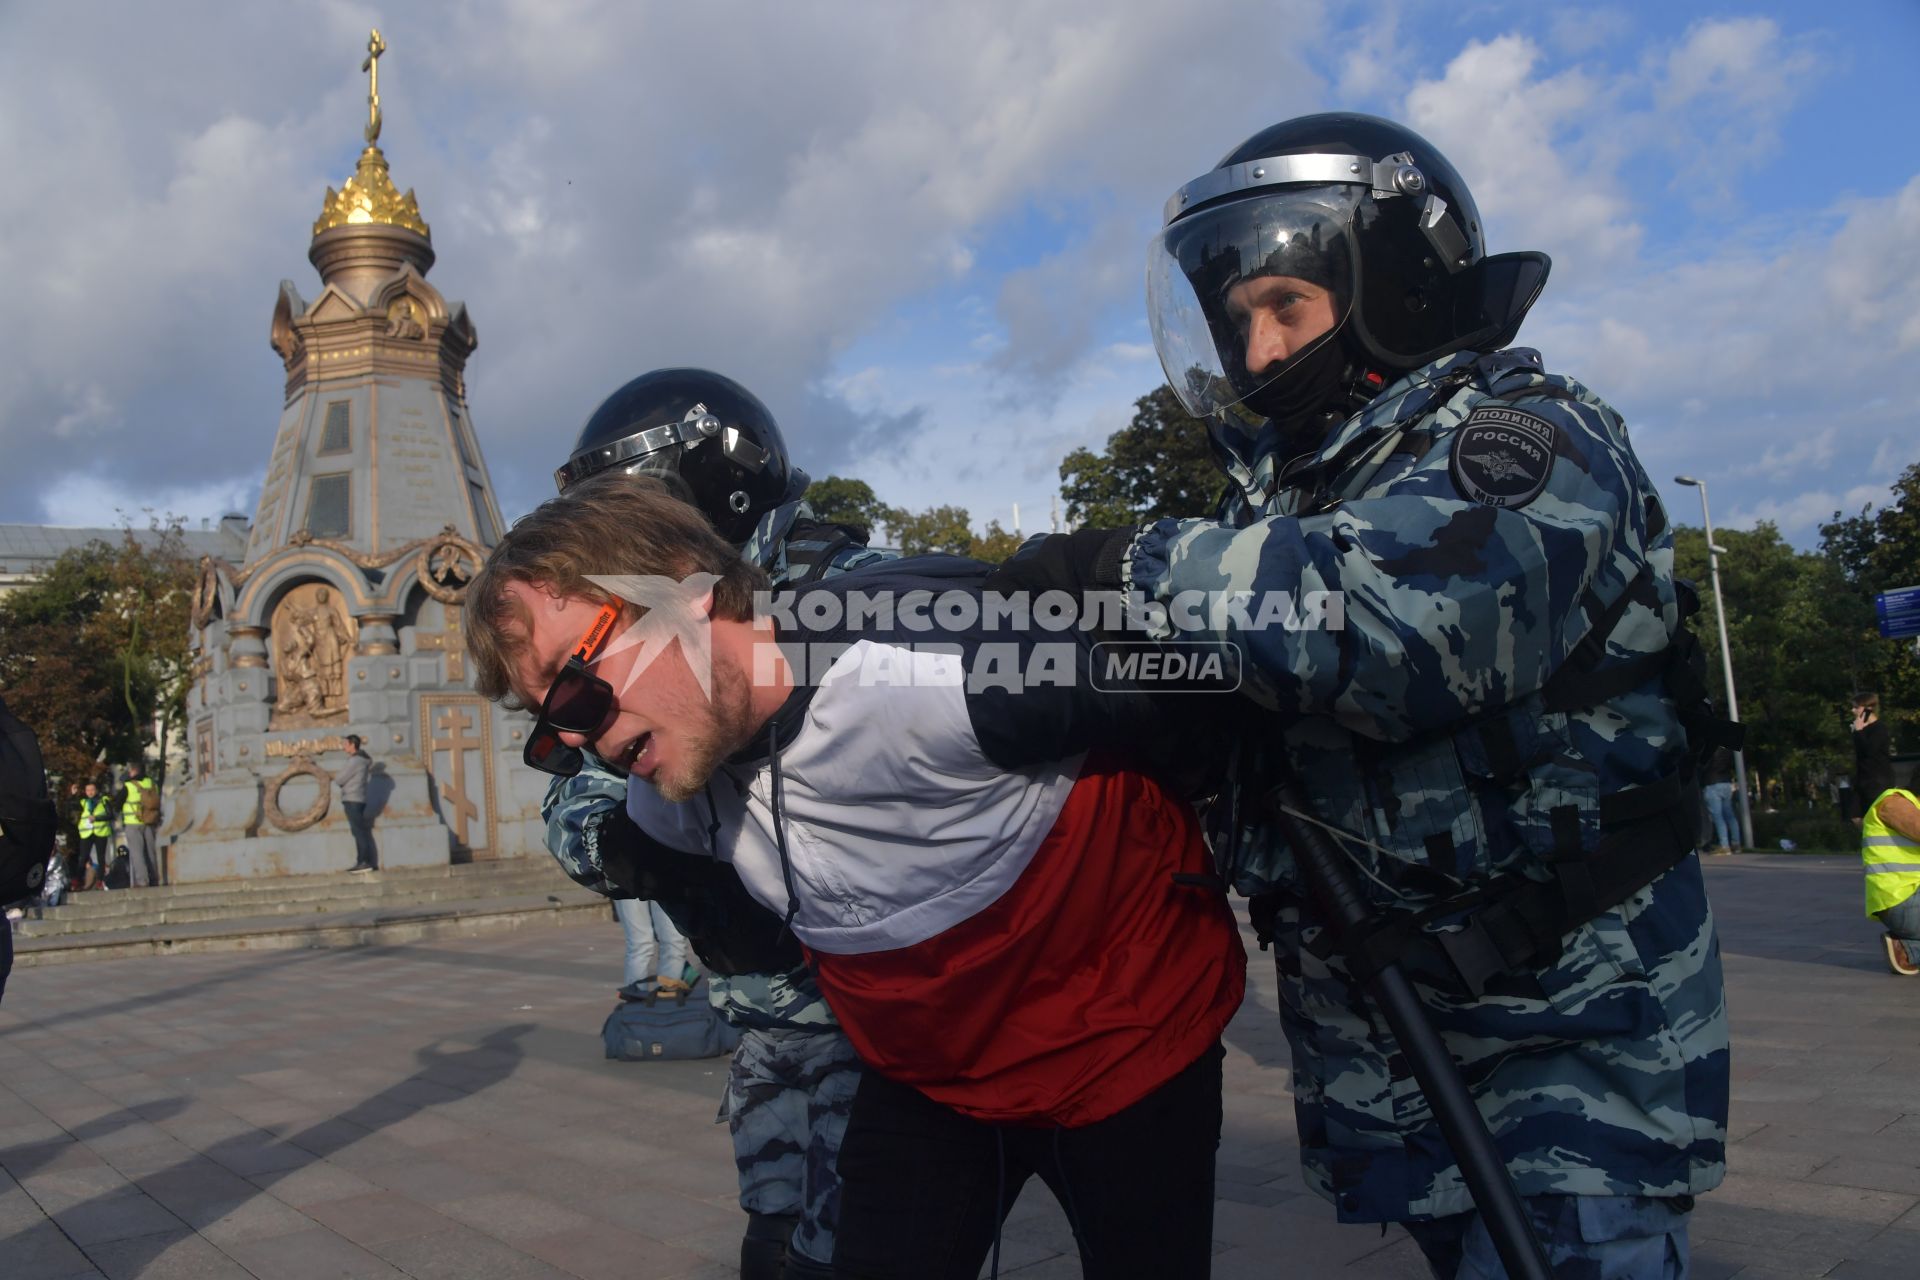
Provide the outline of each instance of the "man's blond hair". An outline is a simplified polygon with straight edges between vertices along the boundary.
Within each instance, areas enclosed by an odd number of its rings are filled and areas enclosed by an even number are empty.
[[[755,593],[768,587],[768,578],[719,535],[699,510],[680,500],[656,478],[611,472],[572,486],[511,526],[468,588],[467,647],[475,665],[477,690],[491,700],[513,699],[515,679],[530,640],[532,620],[522,601],[508,590],[513,583],[523,583],[599,604],[618,604],[627,617],[641,611],[587,578],[608,575],[651,576],[682,580],[695,573],[712,573],[720,579],[713,588],[715,618],[740,621],[752,618]]]

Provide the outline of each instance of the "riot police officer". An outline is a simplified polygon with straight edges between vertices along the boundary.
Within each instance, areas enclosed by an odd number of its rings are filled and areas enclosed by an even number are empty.
[[[837,1208],[836,1156],[862,1068],[817,988],[797,945],[776,918],[748,897],[729,867],[703,859],[685,882],[662,880],[649,893],[671,916],[709,969],[709,996],[715,1008],[743,1032],[731,1061],[721,1114],[729,1123],[748,1223],[740,1257],[743,1280],[829,1276]],[[721,534],[767,571],[775,586],[804,583],[884,558],[866,546],[866,530],[816,521],[802,500],[809,478],[791,465],[781,432],[769,410],[740,383],[704,369],[672,368],[645,373],[614,392],[590,416],[556,482],[561,490],[612,467],[658,476],[709,517]],[[605,857],[619,841],[638,838],[625,812],[626,778],[587,753],[578,775],[554,778],[544,805],[550,850],[577,881],[606,893]]]
[[[1231,486],[1216,517],[1056,536],[1001,585],[1127,587],[1170,609],[1148,621],[1160,637],[1218,646],[1240,664],[1256,727],[1216,814],[1218,848],[1278,960],[1305,1174],[1344,1221],[1405,1223],[1441,1277],[1504,1275],[1450,1150],[1360,987],[1373,965],[1399,963],[1462,1069],[1557,1273],[1661,1278],[1682,1273],[1691,1198],[1722,1180],[1729,1080],[1727,1031],[1717,939],[1693,845],[1693,754],[1710,744],[1673,577],[1669,521],[1614,408],[1525,349],[1506,349],[1547,278],[1544,254],[1487,255],[1479,213],[1464,181],[1434,146],[1401,125],[1357,114],[1299,117],[1254,135],[1170,199],[1147,269],[1151,330],[1173,390],[1209,428]],[[1379,927],[1332,947],[1276,828],[1272,784],[1290,773],[1320,802],[1316,814],[1363,873]],[[1344,623],[1293,629],[1259,620],[1306,615]],[[1206,607],[1240,592],[1241,610]]]

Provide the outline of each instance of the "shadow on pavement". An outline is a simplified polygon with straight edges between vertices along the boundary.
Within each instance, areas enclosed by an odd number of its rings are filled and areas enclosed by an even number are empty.
[[[242,968],[155,993],[144,993],[108,1003],[71,1008],[47,1017],[18,1019],[24,1028],[50,1028],[69,1023],[151,1008],[155,1006],[192,998],[226,985],[255,980],[264,972],[313,962],[327,953],[320,950],[304,950],[283,953],[271,959],[263,957],[250,967]]]
[[[61,1231],[105,1240],[87,1227],[126,1208],[136,1187],[194,1231],[220,1220],[279,1181],[403,1119],[430,1109],[436,1101],[424,1100],[442,1092],[441,1102],[477,1093],[511,1077],[525,1056],[520,1041],[537,1028],[524,1022],[489,1032],[475,1048],[444,1052],[441,1039],[414,1051],[419,1068],[414,1074],[338,1114],[283,1138],[262,1141],[263,1131],[218,1141],[172,1167],[126,1179],[129,1183],[49,1214]],[[143,1238],[113,1240],[116,1274],[137,1276],[181,1235],[161,1229]],[[77,1139],[97,1125],[97,1137],[131,1124],[172,1116],[188,1104],[171,1098],[161,1103],[147,1103],[70,1130]],[[47,1224],[37,1221],[0,1243],[0,1258],[30,1251]],[[0,1153],[0,1166],[23,1183],[33,1170],[15,1168],[16,1153],[65,1144],[37,1144]],[[39,1168],[58,1156],[54,1151],[41,1154]]]

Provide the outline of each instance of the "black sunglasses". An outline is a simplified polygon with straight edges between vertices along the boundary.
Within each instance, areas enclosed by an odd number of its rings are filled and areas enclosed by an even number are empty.
[[[551,683],[523,752],[523,761],[532,768],[559,777],[577,776],[584,763],[584,750],[563,742],[560,733],[594,735],[604,726],[616,703],[612,685],[589,672],[587,666],[610,636],[619,612],[615,605],[605,606]]]

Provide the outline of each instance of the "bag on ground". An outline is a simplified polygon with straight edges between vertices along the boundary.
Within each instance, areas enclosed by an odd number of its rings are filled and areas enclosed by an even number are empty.
[[[642,1061],[707,1058],[729,1053],[738,1042],[739,1032],[716,1013],[700,991],[695,994],[664,998],[651,996],[641,1000],[622,1000],[606,1019],[602,1031],[606,1057],[611,1060]]]

